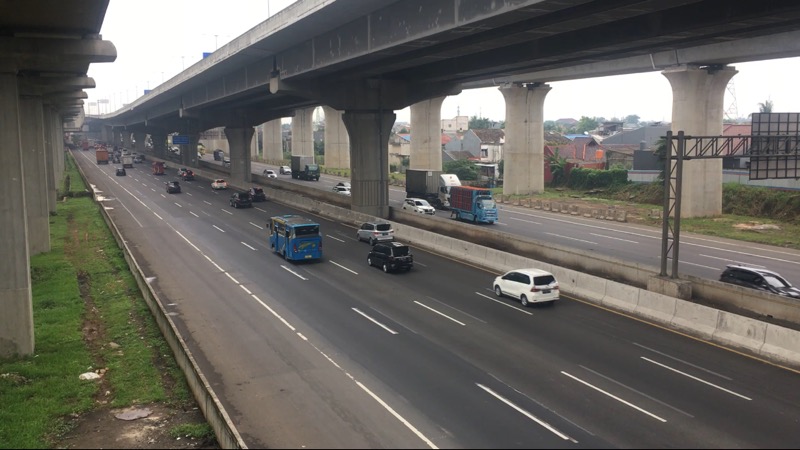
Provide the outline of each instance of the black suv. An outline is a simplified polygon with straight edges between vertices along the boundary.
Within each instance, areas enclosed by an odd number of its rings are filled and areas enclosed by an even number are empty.
[[[387,242],[385,243],[376,243],[369,253],[367,262],[371,266],[376,266],[381,267],[384,272],[395,271],[401,269],[410,270],[413,266],[413,256],[408,245],[397,242]]]
[[[180,193],[181,189],[180,185],[178,181],[171,181],[165,183],[166,185],[166,192],[170,194],[173,193]]]
[[[179,173],[180,177],[185,181],[193,181],[195,178],[194,173],[192,170],[188,169],[182,169]]]
[[[769,292],[781,296],[800,299],[800,289],[794,287],[785,279],[775,272],[764,269],[739,265],[727,265],[720,277],[720,281],[741,286]]]
[[[249,189],[249,193],[253,202],[261,202],[266,201],[266,195],[261,187],[253,187]]]
[[[243,208],[252,207],[252,200],[250,194],[247,192],[238,192],[231,195],[230,201],[230,206],[233,206],[235,208]]]

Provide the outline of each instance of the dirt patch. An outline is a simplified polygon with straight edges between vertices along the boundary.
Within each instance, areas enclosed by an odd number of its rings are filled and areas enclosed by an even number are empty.
[[[186,411],[162,405],[143,405],[135,407],[117,410],[104,407],[82,416],[72,418],[73,429],[59,440],[53,448],[74,449],[80,448],[93,449],[109,448],[144,449],[220,449],[213,437],[209,439],[200,439],[184,436],[173,436],[171,431],[182,425],[195,424],[205,424],[206,420],[199,409]],[[147,416],[130,420],[121,419],[116,416],[133,410],[150,412]]]

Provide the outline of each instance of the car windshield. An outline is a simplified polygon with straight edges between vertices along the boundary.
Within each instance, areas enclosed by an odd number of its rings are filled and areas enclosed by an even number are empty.
[[[488,209],[492,209],[496,208],[496,203],[493,199],[487,198],[480,201],[480,205],[484,208]]]
[[[778,276],[766,275],[766,273],[763,277],[770,286],[777,288],[786,288],[791,287],[791,284],[787,281]]]
[[[409,247],[403,246],[399,246],[401,247],[394,247],[393,250],[393,256],[397,257],[406,256],[409,254]]]

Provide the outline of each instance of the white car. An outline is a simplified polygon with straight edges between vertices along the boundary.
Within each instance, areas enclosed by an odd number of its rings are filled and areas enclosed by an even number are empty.
[[[279,173],[282,174],[287,175],[291,175],[292,172],[290,167],[288,166],[281,166],[279,169]]]
[[[414,212],[431,215],[435,215],[435,210],[426,200],[418,198],[406,198],[402,206],[402,209]]]
[[[526,306],[532,303],[554,302],[560,298],[559,284],[552,274],[543,270],[534,268],[528,268],[509,271],[502,275],[496,277],[493,283],[493,290],[498,297],[505,295],[514,298],[519,299],[522,305]]]
[[[351,192],[349,187],[341,186],[334,186],[332,190],[334,192],[342,195],[351,196]]]
[[[213,190],[218,190],[227,189],[227,184],[226,180],[222,179],[215,179],[211,184],[212,191]]]
[[[265,169],[263,172],[263,176],[267,177],[268,178],[277,178],[277,175],[274,170],[269,169]]]

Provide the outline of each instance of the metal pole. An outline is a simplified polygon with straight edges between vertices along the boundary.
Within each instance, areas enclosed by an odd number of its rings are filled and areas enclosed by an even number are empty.
[[[683,158],[686,146],[684,132],[679,130],[678,135],[678,140],[676,172],[676,186],[675,213],[673,231],[673,252],[672,271],[671,278],[675,279],[678,278],[680,228],[681,195]]]
[[[663,197],[662,238],[661,269],[660,276],[666,277],[667,273],[668,239],[669,240],[669,215],[670,190],[671,164],[672,142],[673,136],[672,131],[668,131],[666,136],[665,145],[664,164],[664,190]]]

